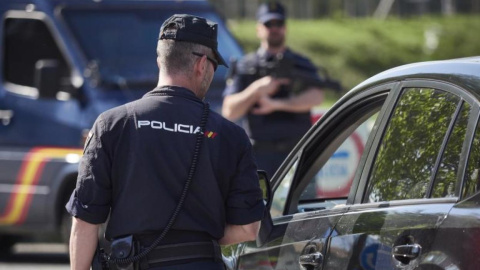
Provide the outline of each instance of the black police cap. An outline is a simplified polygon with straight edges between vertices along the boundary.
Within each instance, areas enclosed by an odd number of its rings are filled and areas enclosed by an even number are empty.
[[[166,20],[161,26],[159,38],[161,40],[169,39],[171,40],[189,42],[203,45],[212,49],[220,65],[228,66],[218,51],[217,32],[217,24],[201,17],[187,14],[175,14]]]
[[[285,20],[286,18],[286,13],[285,9],[282,4],[278,2],[272,1],[261,4],[258,8],[256,16],[257,16],[257,20],[262,23],[265,23],[271,20]]]

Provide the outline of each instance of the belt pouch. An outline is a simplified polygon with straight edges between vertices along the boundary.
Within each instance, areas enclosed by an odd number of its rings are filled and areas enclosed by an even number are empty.
[[[132,234],[124,237],[114,239],[111,244],[111,260],[122,259],[127,259],[135,256],[136,252],[135,242]],[[111,261],[110,269],[123,270],[138,270],[138,263],[132,261],[126,264],[118,264]]]
[[[92,262],[91,267],[92,270],[107,270],[109,269],[108,265],[108,261],[105,253],[103,248],[100,247],[100,242],[97,246]]]

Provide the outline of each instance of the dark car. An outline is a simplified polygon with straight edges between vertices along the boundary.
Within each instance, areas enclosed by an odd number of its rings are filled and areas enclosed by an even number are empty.
[[[480,123],[480,57],[443,61],[427,62],[401,66],[376,75],[357,86],[337,102],[312,128],[298,144],[271,180],[274,193],[271,205],[272,224],[263,223],[259,240],[232,247],[224,262],[233,269],[480,269]]]

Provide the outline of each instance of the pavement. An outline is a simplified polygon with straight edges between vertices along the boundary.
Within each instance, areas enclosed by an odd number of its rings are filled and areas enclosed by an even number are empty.
[[[19,243],[14,246],[11,254],[7,255],[5,254],[1,254],[0,259],[0,270],[45,270],[49,269],[56,270],[66,270],[70,269],[69,264],[68,247],[66,244],[54,243]]]

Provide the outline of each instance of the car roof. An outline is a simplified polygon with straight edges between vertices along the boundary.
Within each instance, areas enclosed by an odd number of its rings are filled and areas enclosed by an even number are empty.
[[[480,100],[480,56],[476,56],[474,57],[460,58],[456,59],[436,61],[421,62],[399,66],[380,73],[364,81],[351,90],[352,92],[369,87],[374,84],[377,85],[382,82],[386,82],[399,81],[413,79],[428,79],[449,82],[459,86],[470,92]]]
[[[24,8],[16,5],[21,4],[34,4],[40,7],[47,5],[57,6],[60,5],[70,6],[93,5],[150,5],[173,6],[181,6],[202,7],[213,7],[207,0],[7,0],[0,0],[0,7],[12,7],[15,9]],[[10,5],[15,4],[15,7]]]
[[[196,3],[194,2],[203,3],[208,3],[208,0],[8,0],[8,2],[13,3],[22,3],[29,2],[33,3],[40,2],[45,2],[58,3],[65,2],[69,3],[74,2],[94,2],[98,3],[103,2],[162,2],[166,3],[171,2],[189,2]]]

